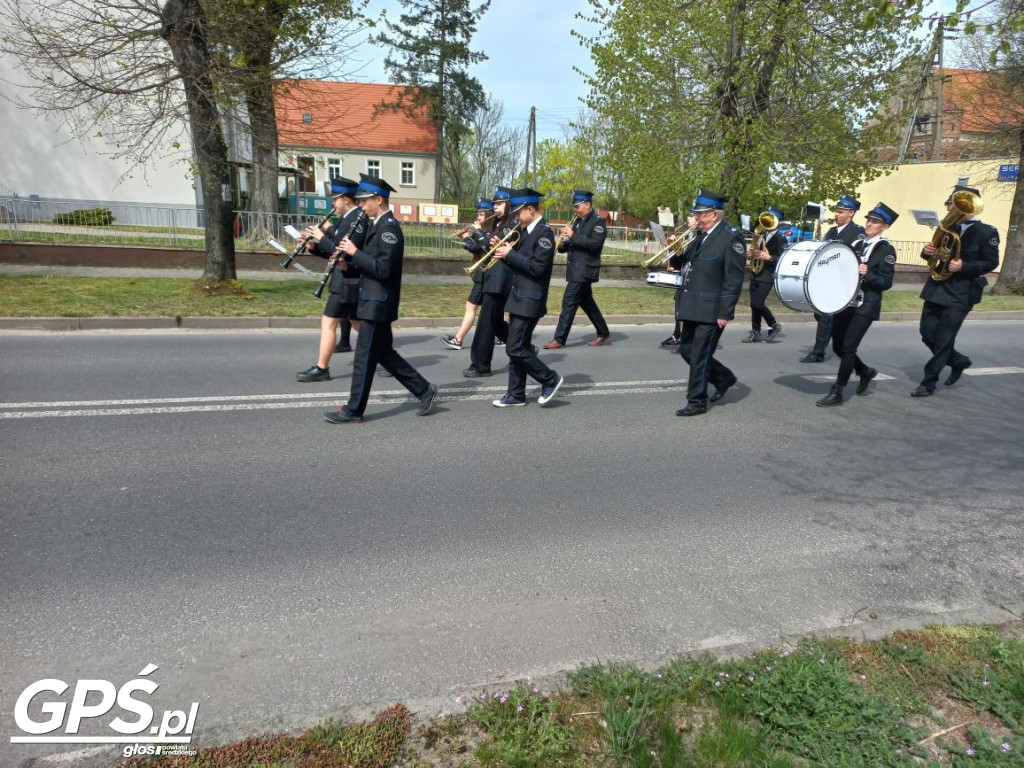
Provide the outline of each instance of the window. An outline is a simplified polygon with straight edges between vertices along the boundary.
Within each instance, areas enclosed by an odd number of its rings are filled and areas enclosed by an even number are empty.
[[[401,180],[400,184],[403,186],[415,186],[415,171],[414,162],[410,161],[401,161]]]
[[[317,194],[314,157],[298,157],[297,162],[299,181],[299,192]]]
[[[327,161],[328,171],[328,175],[331,180],[342,176],[342,163],[340,158],[328,158]]]
[[[303,124],[311,124],[313,117],[311,113],[304,113],[302,118]]]
[[[366,174],[372,176],[379,178],[381,177],[381,161],[378,159],[368,159],[366,162]]]

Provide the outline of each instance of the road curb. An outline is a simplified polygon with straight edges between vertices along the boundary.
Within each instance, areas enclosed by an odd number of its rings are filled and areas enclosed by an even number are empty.
[[[159,329],[180,327],[185,330],[204,329],[227,329],[250,330],[275,329],[314,329],[320,327],[320,316],[296,317],[200,317],[94,317],[72,318],[48,317],[16,317],[0,318],[0,330],[48,330],[52,331],[95,330]],[[457,328],[461,323],[462,317],[439,317],[435,318],[399,318],[392,326],[399,329],[424,328]],[[605,315],[606,322],[613,325],[672,325],[672,315]],[[1024,321],[1024,310],[1011,311],[979,311],[972,314],[974,321]],[[919,322],[920,312],[882,312],[881,322]],[[815,322],[814,316],[808,312],[795,315],[778,315],[783,325],[809,325]],[[539,326],[555,326],[559,317],[556,312],[540,319]],[[750,314],[737,314],[732,323],[744,326],[750,323]]]

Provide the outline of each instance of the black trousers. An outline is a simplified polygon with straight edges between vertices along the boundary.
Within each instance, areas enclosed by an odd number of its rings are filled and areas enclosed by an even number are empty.
[[[478,370],[485,371],[490,370],[493,357],[495,338],[507,342],[509,330],[508,324],[504,319],[504,306],[508,296],[500,294],[484,293],[471,348],[471,365]]]
[[[715,359],[714,353],[723,330],[715,323],[707,323],[684,320],[679,348],[680,355],[689,365],[689,373],[687,389],[687,401],[692,404],[706,404],[708,399],[707,388],[709,383],[717,387],[734,384],[737,378],[732,371]]]
[[[854,308],[848,308],[834,315],[833,330],[833,350],[840,359],[840,365],[835,384],[841,388],[846,386],[854,370],[860,377],[869,369],[857,355],[858,348],[873,320],[868,316],[855,314]]]
[[[510,314],[508,339],[506,345],[506,352],[509,359],[509,382],[507,394],[518,399],[525,399],[526,376],[531,377],[543,386],[553,386],[558,380],[558,374],[538,359],[536,347],[532,343],[532,335],[539,319]]]
[[[823,357],[825,355],[833,329],[833,315],[813,313],[817,323],[815,341],[812,353]]]
[[[427,393],[430,384],[393,349],[393,339],[391,323],[362,320],[357,338],[357,344],[354,357],[350,398],[346,406],[348,412],[357,415],[362,415],[366,406],[376,369],[379,364],[416,397],[420,398]]]
[[[591,282],[572,282],[567,283],[562,302],[562,308],[554,335],[554,339],[564,344],[567,340],[570,331],[578,308],[582,308],[588,318],[594,327],[598,336],[605,336],[609,334],[609,329],[601,312],[593,297],[593,287]]]
[[[752,328],[756,331],[761,331],[762,317],[769,327],[773,327],[776,323],[775,317],[771,311],[766,305],[766,301],[773,287],[773,283],[757,281],[749,283],[750,304],[752,315]]]
[[[920,383],[930,389],[935,387],[942,370],[947,365],[960,367],[971,362],[969,358],[956,350],[954,346],[958,332],[970,310],[957,309],[925,301],[922,311],[919,328],[922,339],[933,355],[924,366],[924,378]]]

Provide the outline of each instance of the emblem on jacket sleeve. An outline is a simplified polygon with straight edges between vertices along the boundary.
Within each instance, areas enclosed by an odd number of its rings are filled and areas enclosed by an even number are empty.
[[[545,237],[543,237],[538,240],[538,244],[540,247],[545,249],[553,247],[552,241]]]
[[[992,246],[997,247],[999,244],[999,238],[998,234],[996,234],[990,239],[989,244]]]
[[[593,232],[599,234],[605,232],[605,228],[603,226],[599,225],[595,227],[594,228]]]
[[[885,257],[885,262],[893,266],[896,262],[896,254],[887,254]]]
[[[735,252],[739,254],[743,254],[745,250],[744,245],[739,242],[735,242],[732,247]]]
[[[395,244],[399,241],[397,235],[391,232],[386,232],[381,235],[381,239],[386,243],[391,244]]]

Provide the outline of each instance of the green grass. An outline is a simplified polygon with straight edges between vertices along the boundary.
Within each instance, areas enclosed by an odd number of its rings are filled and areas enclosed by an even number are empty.
[[[25,275],[0,275],[0,316],[27,317],[145,316],[149,317],[206,316],[310,317],[320,315],[324,301],[313,298],[314,281],[251,280],[245,283],[241,294],[226,296],[202,296],[191,290],[194,280],[174,278],[101,278]],[[402,286],[401,317],[461,317],[469,290],[469,281],[454,277],[451,284],[410,284]],[[672,316],[674,292],[639,284],[635,287],[595,287],[595,297],[606,315],[640,314]],[[920,311],[921,303],[916,291],[891,291],[886,295],[883,306],[886,311]],[[977,310],[1024,310],[1024,296],[987,296]],[[548,313],[558,312],[563,289],[552,285],[548,301]],[[768,304],[783,316],[798,314],[782,307],[774,297]],[[747,298],[744,294],[736,310],[746,312]]]
[[[397,704],[366,723],[328,722],[297,736],[265,735],[224,746],[201,748],[196,758],[134,758],[122,764],[126,768],[243,768],[324,766],[334,768],[457,768],[461,766],[535,768],[607,766],[611,768],[894,768],[925,767],[1020,768],[1024,763],[1024,621],[998,627],[937,625],[864,644],[841,638],[805,639],[792,649],[765,649],[743,658],[681,657],[654,672],[627,666],[592,665],[570,672],[566,689],[546,693],[527,680],[457,698],[458,711],[411,728],[409,711]]]

